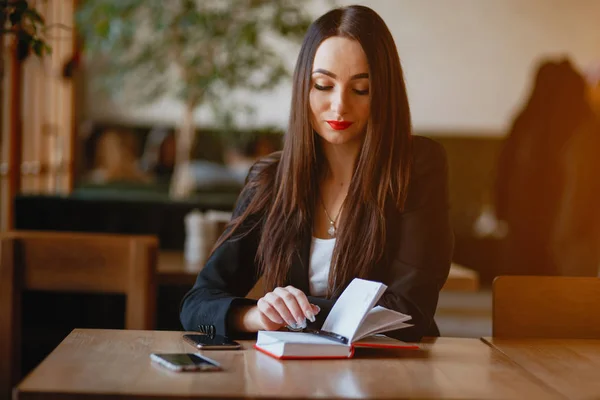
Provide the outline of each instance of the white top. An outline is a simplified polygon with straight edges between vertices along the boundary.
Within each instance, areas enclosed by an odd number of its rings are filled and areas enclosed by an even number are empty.
[[[310,294],[313,296],[325,296],[327,291],[328,280],[333,250],[337,239],[322,239],[313,237],[311,245],[309,267],[309,284]]]

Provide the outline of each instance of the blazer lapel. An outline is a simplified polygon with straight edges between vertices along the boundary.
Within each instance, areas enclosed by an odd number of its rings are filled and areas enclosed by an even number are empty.
[[[290,285],[291,285],[303,291],[304,293],[309,294],[310,290],[308,275],[309,271],[310,248],[311,244],[311,239],[310,235],[304,235],[294,257],[290,271]]]

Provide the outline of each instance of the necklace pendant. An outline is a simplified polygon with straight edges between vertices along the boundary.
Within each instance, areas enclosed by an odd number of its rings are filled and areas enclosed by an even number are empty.
[[[330,226],[327,231],[330,237],[335,237],[336,231],[336,229],[333,223],[331,223]]]

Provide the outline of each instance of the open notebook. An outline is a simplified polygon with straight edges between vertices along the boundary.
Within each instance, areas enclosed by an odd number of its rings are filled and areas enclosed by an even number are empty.
[[[373,307],[388,287],[382,283],[355,278],[346,288],[335,304],[323,325],[320,331],[307,330],[303,332],[259,331],[255,348],[274,357],[282,359],[321,358],[348,358],[353,356],[355,347],[404,348],[418,348],[418,346],[376,334],[412,326],[405,321],[411,320],[410,316],[378,306]]]

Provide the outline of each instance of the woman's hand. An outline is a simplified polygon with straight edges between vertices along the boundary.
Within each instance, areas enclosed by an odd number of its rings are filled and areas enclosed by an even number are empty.
[[[310,303],[304,293],[300,290],[291,286],[283,288],[278,288],[264,295],[255,306],[243,306],[230,315],[230,324],[235,330],[246,332],[256,332],[260,330],[277,330],[288,324],[291,328],[304,328],[306,325],[306,319],[315,322],[315,314],[319,314],[320,308]]]
[[[259,329],[266,330],[277,330],[286,325],[296,329],[306,327],[306,319],[314,323],[316,315],[320,310],[318,306],[310,304],[305,294],[300,290],[292,286],[288,286],[284,288],[279,287],[268,293],[258,300],[256,309],[251,312],[254,322],[258,325]]]

